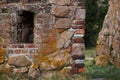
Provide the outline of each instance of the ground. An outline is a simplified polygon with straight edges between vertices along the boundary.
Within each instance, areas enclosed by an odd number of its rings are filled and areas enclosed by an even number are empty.
[[[70,79],[66,78],[65,79],[61,79],[56,76],[54,76],[49,80],[120,80],[120,75],[119,77],[120,71],[120,69],[116,68],[113,68],[115,67],[111,65],[111,66],[102,67],[98,66],[97,67],[94,63],[95,49],[96,48],[87,48],[85,52],[86,59],[85,62],[85,66],[86,64],[85,68],[85,72],[78,75],[79,76],[74,76]],[[24,78],[26,77],[20,77],[23,75],[14,75],[16,76],[12,76],[11,75],[12,79],[10,78],[9,80],[29,80]],[[5,75],[0,75],[0,80],[8,80],[7,78],[9,78]],[[43,80],[45,79],[41,79],[39,80]]]

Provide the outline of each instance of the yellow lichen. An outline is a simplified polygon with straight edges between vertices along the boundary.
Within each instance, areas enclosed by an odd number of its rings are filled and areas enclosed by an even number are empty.
[[[110,60],[110,55],[108,54],[101,54],[101,55],[96,57],[95,59],[96,61],[96,65],[105,66],[107,66]]]
[[[69,52],[68,54],[65,50],[63,51],[58,51],[51,54],[45,56],[41,56],[41,58],[39,55],[38,59],[37,57],[33,65],[34,68],[38,67],[48,69],[50,68],[51,69],[58,68],[64,66],[65,64],[69,64],[69,60],[68,59],[70,56]],[[39,65],[40,66],[38,66],[38,65]]]
[[[39,53],[43,56],[44,56],[56,51],[56,42],[57,34],[57,30],[53,29],[51,29],[49,35],[47,33],[46,37],[47,35],[46,39],[47,37],[46,42],[47,43],[42,43],[41,48],[40,46]]]
[[[0,49],[0,64],[4,62],[5,52],[5,50],[1,48]]]
[[[8,73],[10,70],[8,66],[7,68],[5,64],[1,64],[0,67],[0,73]]]

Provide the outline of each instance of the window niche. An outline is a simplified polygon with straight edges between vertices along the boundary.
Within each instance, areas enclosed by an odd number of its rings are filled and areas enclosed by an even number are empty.
[[[21,0],[6,0],[8,4],[9,3],[16,3],[20,1]]]
[[[16,16],[17,20],[17,24],[16,25],[11,27],[11,35],[10,33],[11,37],[11,43],[33,43],[34,35],[34,30],[33,32],[34,28],[34,13],[29,11],[22,10],[18,10],[20,11],[17,11],[17,18]]]

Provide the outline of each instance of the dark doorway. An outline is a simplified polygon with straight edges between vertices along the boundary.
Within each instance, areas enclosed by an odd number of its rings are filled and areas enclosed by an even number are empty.
[[[21,10],[19,11],[17,11],[17,23],[13,29],[15,29],[11,31],[14,32],[12,34],[13,39],[12,37],[12,43],[33,43],[34,35],[34,30],[33,32],[34,28],[34,13],[29,11]]]

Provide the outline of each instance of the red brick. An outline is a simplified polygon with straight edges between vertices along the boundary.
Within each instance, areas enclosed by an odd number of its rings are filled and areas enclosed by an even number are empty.
[[[84,25],[85,23],[85,21],[83,20],[74,20],[72,23],[76,25]]]
[[[84,55],[78,56],[80,55],[73,55],[72,58],[74,60],[78,60],[76,59],[83,60],[85,59],[85,56]]]
[[[25,48],[35,48],[35,44],[25,44]]]
[[[84,68],[78,68],[78,72],[80,73],[85,71]]]
[[[4,48],[10,47],[9,46],[8,44],[4,44],[3,47]]]
[[[72,51],[72,46],[71,45],[66,48],[66,52],[71,53]]]
[[[73,74],[78,74],[79,73],[77,68],[73,68],[69,71]]]
[[[18,49],[13,51],[17,54],[23,53],[22,52],[22,50]]]
[[[72,42],[75,43],[84,43],[84,39],[82,38],[72,38]]]
[[[11,47],[14,48],[24,48],[24,45],[22,44],[11,44]]]
[[[71,27],[74,29],[84,29],[85,27],[85,25],[72,25]]]
[[[81,6],[81,9],[85,9],[85,6]]]
[[[28,53],[28,49],[24,49],[23,48],[22,53]]]
[[[75,33],[78,34],[85,34],[85,30],[83,29],[77,29]]]
[[[76,64],[75,63],[71,64],[71,67],[74,68],[83,68],[84,66],[84,64],[82,63],[80,64]]]

